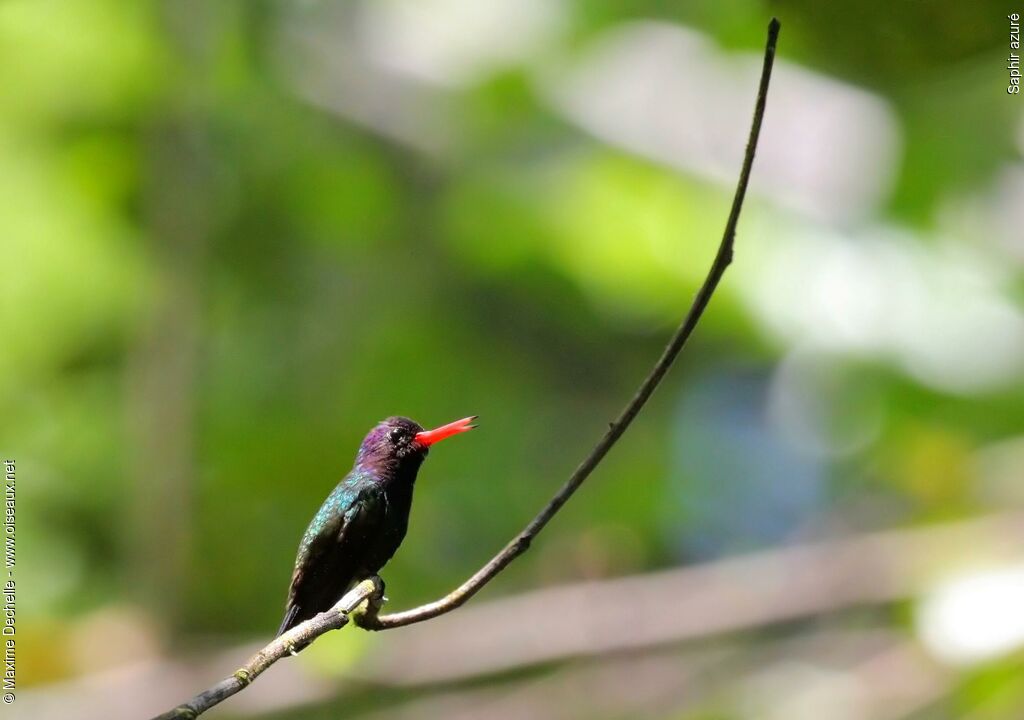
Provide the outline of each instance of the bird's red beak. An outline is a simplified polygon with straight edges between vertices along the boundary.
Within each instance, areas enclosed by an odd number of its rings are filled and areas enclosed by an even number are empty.
[[[472,423],[478,416],[471,416],[441,426],[434,429],[420,432],[415,435],[415,440],[422,446],[427,447],[447,438],[460,433],[465,432],[476,427]]]

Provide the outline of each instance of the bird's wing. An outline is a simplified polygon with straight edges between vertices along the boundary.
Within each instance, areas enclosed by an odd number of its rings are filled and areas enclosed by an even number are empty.
[[[329,496],[311,522],[300,545],[290,586],[284,619],[277,635],[328,608],[320,606],[327,602],[323,596],[328,595],[331,604],[339,598],[352,580],[344,571],[338,572],[337,561],[367,536],[368,530],[380,524],[386,511],[379,487],[372,483],[341,484]]]

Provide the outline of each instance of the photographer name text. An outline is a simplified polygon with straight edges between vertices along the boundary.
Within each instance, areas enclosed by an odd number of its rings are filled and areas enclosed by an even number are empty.
[[[3,652],[2,699],[4,704],[11,704],[15,701],[16,677],[15,646],[16,620],[16,603],[14,574],[15,560],[16,473],[14,460],[5,460],[4,499],[3,525],[5,568],[8,576],[2,584],[3,602],[3,622],[0,630]]]

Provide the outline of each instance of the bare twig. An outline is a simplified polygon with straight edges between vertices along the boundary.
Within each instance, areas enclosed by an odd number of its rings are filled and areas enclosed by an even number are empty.
[[[349,623],[351,614],[364,603],[370,605],[380,596],[383,586],[379,578],[374,577],[363,581],[345,595],[329,610],[319,614],[284,633],[253,655],[246,664],[229,677],[197,695],[186,703],[158,716],[153,720],[190,720],[245,688],[258,676],[278,660],[307,645],[326,632],[342,628]]]
[[[361,618],[360,625],[368,629],[390,629],[423,621],[451,611],[462,605],[516,558],[527,550],[533,540],[594,470],[638,415],[673,363],[696,327],[732,258],[735,233],[746,191],[762,124],[780,24],[776,18],[769,25],[763,67],[752,124],[744,159],[735,195],[720,246],[707,276],[682,323],[672,337],[658,360],[633,397],[594,448],[550,501],[530,523],[491,560],[461,585],[443,598],[410,610],[378,617],[368,614]]]
[[[297,645],[303,646],[325,633],[348,624],[350,612],[365,600],[368,607],[355,621],[363,628],[376,630],[392,629],[424,621],[447,613],[461,606],[513,561],[527,550],[534,539],[600,463],[643,408],[685,345],[703,314],[732,258],[735,233],[746,192],[762,124],[780,24],[776,18],[769,23],[762,71],[750,133],[736,190],[721,242],[705,281],[695,297],[688,312],[656,363],[633,397],[596,445],[555,495],[532,521],[495,556],[477,572],[444,598],[407,611],[379,616],[379,579],[374,578],[359,585],[330,610],[302,623],[269,644],[233,675],[157,719],[193,718],[247,686],[253,679]]]

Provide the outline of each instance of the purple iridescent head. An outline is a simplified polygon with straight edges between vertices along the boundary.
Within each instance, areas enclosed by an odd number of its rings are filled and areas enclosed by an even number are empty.
[[[426,456],[430,446],[444,439],[469,430],[476,426],[472,425],[477,416],[468,417],[428,431],[414,421],[404,417],[394,416],[386,419],[373,428],[364,439],[357,455],[356,464],[367,469],[386,470],[394,471],[406,466],[416,469]]]

